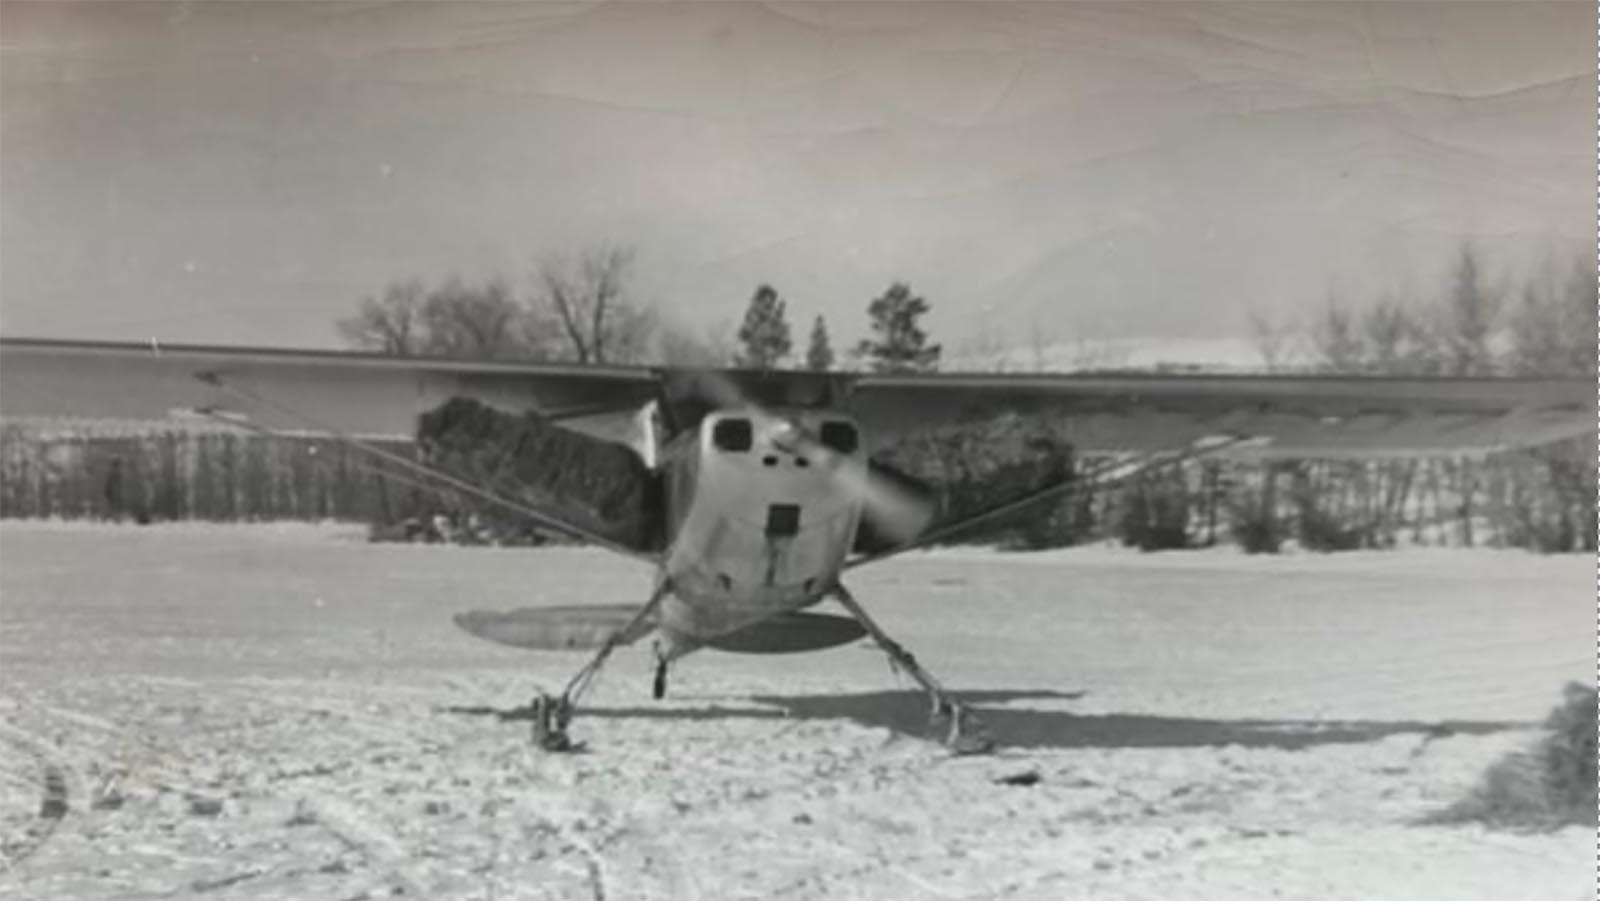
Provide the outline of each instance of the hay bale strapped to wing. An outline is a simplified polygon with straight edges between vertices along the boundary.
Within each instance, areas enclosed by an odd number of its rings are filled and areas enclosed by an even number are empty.
[[[417,444],[424,463],[493,493],[554,515],[619,543],[642,550],[655,547],[659,541],[661,516],[657,478],[629,446],[571,431],[531,410],[518,416],[469,398],[455,397],[419,418]],[[503,518],[504,510],[484,511]]]
[[[996,417],[929,428],[873,455],[872,464],[882,474],[914,491],[919,487],[937,501],[939,512],[927,530],[936,531],[1012,502],[1073,477],[1074,461],[1072,446],[1058,437],[1051,424],[1010,413]],[[1023,510],[980,528],[979,534],[991,535],[1015,529],[1049,507]],[[876,535],[869,522],[858,545],[876,550],[888,540]],[[960,534],[951,539],[972,540],[975,534]]]

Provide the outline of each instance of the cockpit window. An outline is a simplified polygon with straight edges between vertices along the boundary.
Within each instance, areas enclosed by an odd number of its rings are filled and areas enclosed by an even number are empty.
[[[853,453],[859,445],[859,437],[856,428],[848,422],[830,421],[822,424],[819,435],[821,443],[826,447],[836,452],[846,454]]]
[[[743,418],[728,418],[717,421],[713,427],[712,439],[714,446],[723,451],[738,452],[750,451],[753,443],[753,429],[750,420]]]

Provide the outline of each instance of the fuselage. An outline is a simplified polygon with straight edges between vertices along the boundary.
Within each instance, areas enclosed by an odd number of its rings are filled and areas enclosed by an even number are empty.
[[[667,547],[661,564],[672,593],[659,610],[658,635],[669,658],[683,655],[713,639],[765,619],[814,604],[831,591],[855,539],[863,511],[863,500],[844,489],[834,473],[839,466],[861,465],[863,452],[857,424],[850,416],[828,409],[778,409],[759,412],[717,410],[659,450],[658,460],[665,494]],[[817,438],[813,444],[791,440],[785,422]]]

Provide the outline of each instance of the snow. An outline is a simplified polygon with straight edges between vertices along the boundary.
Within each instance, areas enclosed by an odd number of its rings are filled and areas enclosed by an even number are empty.
[[[1261,372],[1266,368],[1260,349],[1253,340],[1245,338],[1163,338],[1159,337],[1095,338],[1083,337],[1073,341],[1043,343],[1037,347],[1026,347],[947,355],[942,368],[948,371],[1070,372],[1108,370],[1157,371],[1170,368],[1203,370],[1213,372]]]
[[[1594,833],[1519,834],[1415,824],[1419,817],[1459,797],[1494,758],[1528,741],[1564,681],[1594,674],[1593,558],[1462,551],[1257,558],[1224,551],[1147,555],[1101,547],[1016,555],[967,548],[914,555],[852,574],[856,594],[923,663],[977,706],[1004,744],[994,756],[957,759],[920,737],[924,704],[867,643],[801,656],[694,655],[678,664],[667,701],[649,700],[650,660],[642,648],[619,652],[572,731],[588,753],[547,757],[529,747],[526,724],[445,709],[518,706],[537,688],[556,689],[584,659],[578,654],[528,654],[477,641],[449,626],[450,614],[466,608],[642,600],[650,580],[641,566],[578,547],[530,550],[363,544],[346,526],[84,526],[0,523],[0,835],[0,896],[26,898],[555,898],[1411,898],[1576,899],[1592,892]],[[64,815],[40,816],[50,781],[66,787]],[[1033,785],[999,784],[1032,773]]]

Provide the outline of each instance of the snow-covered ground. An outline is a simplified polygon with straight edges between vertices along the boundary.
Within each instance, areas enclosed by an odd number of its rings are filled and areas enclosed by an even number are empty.
[[[525,724],[445,708],[509,708],[561,683],[583,659],[577,654],[532,655],[475,641],[448,623],[461,608],[642,600],[648,576],[638,565],[581,549],[516,550],[367,544],[340,527],[130,527],[0,524],[0,850],[0,897],[63,899],[424,897],[429,898],[1394,898],[1577,899],[1593,895],[1594,833],[1578,829],[1537,836],[1415,825],[1416,818],[1460,796],[1492,759],[1527,740],[1566,680],[1594,677],[1594,560],[1464,551],[1267,559],[1217,552],[1147,556],[1099,548],[1031,555],[943,550],[862,570],[855,590],[893,634],[980,708],[1005,746],[992,757],[955,758],[919,737],[924,705],[867,643],[792,658],[698,654],[679,664],[667,702],[649,700],[649,660],[642,648],[621,651],[572,730],[590,752],[553,758],[530,750]]]

